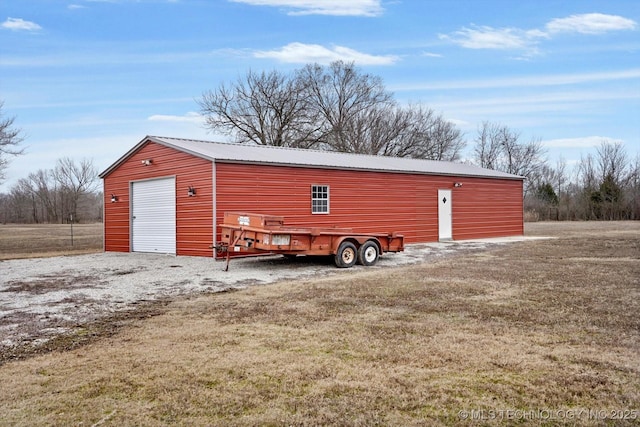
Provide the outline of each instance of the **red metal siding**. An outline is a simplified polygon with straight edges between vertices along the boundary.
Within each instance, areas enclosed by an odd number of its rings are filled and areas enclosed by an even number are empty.
[[[132,181],[172,176],[176,176],[176,251],[178,255],[212,256],[212,250],[208,248],[214,240],[213,221],[213,175],[212,162],[149,141],[123,163],[104,178],[105,228],[105,251],[130,252],[130,185]],[[187,193],[189,185],[196,189],[195,197],[189,197]],[[153,163],[147,167],[142,164],[143,159],[152,159]],[[111,203],[111,194],[118,196],[118,202]]]
[[[227,163],[216,163],[214,170],[212,162],[153,142],[148,142],[104,178],[105,210],[105,250],[130,252],[130,187],[132,181],[172,176],[176,176],[176,233],[177,255],[212,256],[211,243],[219,240],[219,235],[214,239],[214,204],[213,173],[215,169],[216,196],[216,224],[222,224],[224,211],[243,211],[284,216],[288,225],[350,227],[362,232],[402,232],[407,243],[438,241],[438,189],[452,189],[453,238],[457,240],[523,234],[522,180],[438,176],[411,174]],[[330,214],[311,214],[311,188],[313,184],[330,186]],[[187,197],[188,186],[196,188],[196,197]],[[143,159],[153,159],[152,166],[143,166]],[[117,203],[111,203],[112,193],[118,197]],[[454,182],[463,183],[462,187],[454,187]]]
[[[216,163],[216,184],[217,224],[222,223],[224,211],[244,211],[284,216],[288,225],[309,225],[350,227],[363,232],[388,232],[395,231],[403,233],[407,243],[438,241],[438,208],[437,189],[452,189],[453,229],[454,239],[523,235],[522,181],[506,180],[373,172],[221,163]],[[330,214],[311,214],[311,187],[315,184],[330,186]],[[461,182],[463,187],[453,188],[454,182]]]
[[[461,188],[453,188],[453,236],[454,240],[495,237],[499,237],[524,234],[523,209],[523,182],[519,180],[506,180],[471,178],[458,178],[464,184]]]

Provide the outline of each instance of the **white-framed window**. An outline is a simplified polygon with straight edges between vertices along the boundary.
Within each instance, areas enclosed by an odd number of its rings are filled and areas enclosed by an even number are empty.
[[[311,202],[312,214],[329,214],[329,185],[311,185]]]

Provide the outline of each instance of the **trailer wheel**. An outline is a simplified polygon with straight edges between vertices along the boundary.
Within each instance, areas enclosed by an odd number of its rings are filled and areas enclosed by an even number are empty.
[[[370,266],[375,265],[379,257],[379,251],[378,246],[375,242],[370,240],[366,242],[359,248],[358,253],[358,260],[361,265],[366,266]]]
[[[351,267],[356,264],[357,258],[357,250],[355,245],[350,242],[346,241],[341,243],[335,256],[335,263],[337,267],[342,268],[347,268]]]

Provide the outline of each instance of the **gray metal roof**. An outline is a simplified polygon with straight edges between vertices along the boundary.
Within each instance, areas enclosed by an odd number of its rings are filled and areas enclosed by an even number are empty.
[[[99,177],[104,177],[117,167],[146,142],[150,141],[215,162],[248,163],[305,167],[344,169],[425,174],[435,175],[466,176],[508,179],[523,179],[523,177],[461,163],[393,157],[368,155],[301,149],[215,142],[165,137],[147,136],[139,143],[102,173]]]

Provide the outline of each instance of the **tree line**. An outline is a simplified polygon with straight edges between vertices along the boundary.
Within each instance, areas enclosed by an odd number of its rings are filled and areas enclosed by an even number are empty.
[[[401,105],[385,87],[381,78],[361,71],[352,63],[337,61],[327,66],[311,64],[288,73],[276,70],[258,73],[251,71],[230,84],[222,84],[216,89],[204,92],[198,102],[206,127],[213,131],[225,134],[240,143],[435,160],[460,161],[468,143],[462,131],[431,109],[419,104]],[[640,220],[640,155],[631,158],[622,144],[603,141],[594,154],[585,155],[570,169],[564,159],[551,166],[540,138],[524,141],[518,131],[499,123],[485,121],[479,125],[466,162],[525,177],[524,204],[527,220]],[[54,169],[38,171],[18,181],[7,194],[0,194],[0,222],[36,222],[99,221],[102,217],[102,196],[98,190],[97,172],[89,159],[77,164],[69,158],[59,159]],[[13,119],[4,119],[0,102],[0,182],[9,157],[22,154],[18,146],[22,139],[19,131],[13,127]]]
[[[68,158],[62,158],[57,161],[55,167],[51,169],[42,169],[18,180],[10,189],[8,194],[0,194],[0,223],[44,223],[97,222],[102,221],[103,204],[97,172],[92,160],[84,159],[78,162]]]
[[[593,154],[583,155],[571,172],[567,172],[567,162],[561,159],[554,167],[544,162],[539,172],[532,177],[528,186],[534,190],[525,197],[525,210],[529,212],[529,220],[640,220],[640,154],[636,154],[635,159],[629,156],[622,144],[603,141]]]

